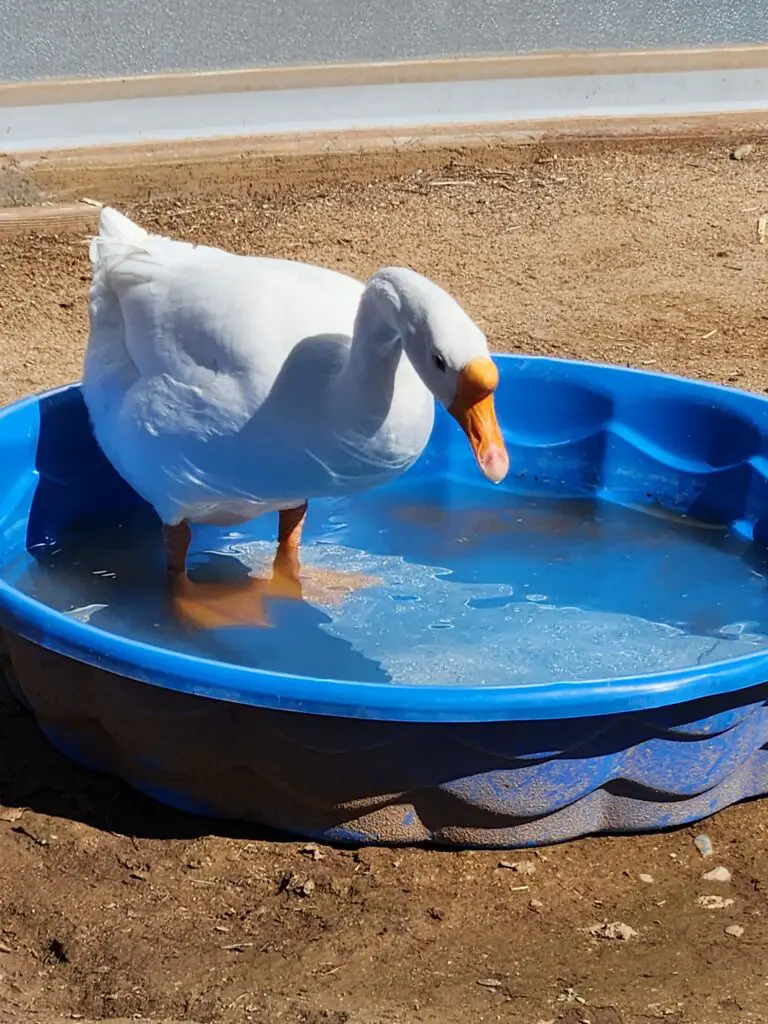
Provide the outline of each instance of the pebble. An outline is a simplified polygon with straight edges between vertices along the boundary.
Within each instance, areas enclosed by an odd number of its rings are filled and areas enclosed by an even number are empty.
[[[742,144],[731,151],[731,158],[734,160],[740,161],[746,158],[754,151],[754,144]]]
[[[594,925],[588,929],[590,935],[594,937],[625,941],[637,937],[638,932],[630,926],[622,922],[605,922]]]
[[[732,925],[725,928],[724,930],[727,935],[738,938],[742,937],[744,933],[744,927],[737,925]]]
[[[707,834],[701,834],[694,839],[694,844],[701,855],[701,856],[705,858],[713,855],[714,850],[711,840]]]
[[[303,879],[293,873],[283,875],[278,886],[278,892],[288,892],[301,897],[307,897],[312,895],[316,888],[315,882],[310,878]]]
[[[646,884],[651,884],[655,881],[652,875],[645,873],[638,875],[640,881]]]
[[[494,989],[502,987],[502,982],[497,979],[486,979],[482,980],[478,980],[477,984],[481,986]]]
[[[0,953],[9,954],[14,953],[11,947],[0,941]]]
[[[529,908],[535,912],[539,913],[543,911],[544,905],[542,901],[534,898],[529,903]]]
[[[707,894],[698,897],[696,901],[698,905],[710,910],[716,910],[725,909],[734,904],[733,898],[724,898],[720,896],[711,894]]]
[[[577,1003],[581,1005],[586,1005],[586,999],[577,993],[572,987],[568,987],[561,993],[557,997],[557,1002],[572,1003]]]
[[[515,871],[516,873],[527,876],[531,876],[535,874],[536,870],[535,864],[531,861],[512,862],[503,860],[499,862],[498,867]]]
[[[306,844],[299,849],[299,853],[309,858],[314,861],[318,861],[323,859],[324,855],[316,844]]]
[[[731,881],[731,872],[723,866],[719,866],[703,874],[703,879],[707,881],[727,883]]]

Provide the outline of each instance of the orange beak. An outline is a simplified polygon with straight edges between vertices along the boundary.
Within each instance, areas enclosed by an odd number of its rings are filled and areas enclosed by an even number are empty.
[[[477,358],[470,361],[458,375],[456,395],[448,410],[462,428],[467,436],[480,469],[487,478],[494,483],[500,483],[508,473],[509,460],[495,412],[493,395],[498,384],[499,376],[495,365],[490,358]]]

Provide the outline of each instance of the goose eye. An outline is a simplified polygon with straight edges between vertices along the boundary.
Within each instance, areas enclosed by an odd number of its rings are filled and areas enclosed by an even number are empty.
[[[446,362],[444,358],[438,353],[433,354],[433,359],[434,363],[439,371],[444,372],[446,368]]]

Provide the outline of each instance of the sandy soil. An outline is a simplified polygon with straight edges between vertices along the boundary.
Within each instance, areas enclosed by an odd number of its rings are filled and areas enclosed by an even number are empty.
[[[49,749],[28,717],[0,693],[0,1022],[120,1019],[231,1024],[464,1024],[468,1022],[603,1024],[746,1022],[768,1017],[768,989],[763,969],[768,949],[768,803],[736,807],[700,827],[652,837],[592,839],[534,853],[306,849],[288,838],[235,827],[226,830],[157,807],[117,782],[75,768]],[[186,168],[0,171],[0,204],[52,194],[112,200],[152,229],[235,249],[308,259],[363,276],[384,263],[408,263],[452,289],[488,332],[495,348],[614,361],[768,390],[768,246],[758,243],[757,219],[768,210],[768,143],[737,161],[723,140],[654,149],[576,146],[417,156],[352,176],[323,164],[295,175],[286,162],[252,173],[245,160]],[[77,377],[85,336],[88,269],[83,238],[51,236],[0,240],[0,402]],[[638,933],[627,940],[594,937],[588,930],[603,921],[626,923]],[[692,840],[705,829],[713,841],[715,856],[702,860]],[[722,910],[705,910],[696,898],[710,892],[734,901]],[[316,883],[308,897],[282,882],[291,872]],[[733,872],[729,884],[704,881],[701,874],[720,864]]]

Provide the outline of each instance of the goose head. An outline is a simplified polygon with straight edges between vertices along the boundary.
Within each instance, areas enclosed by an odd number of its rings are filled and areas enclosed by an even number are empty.
[[[491,359],[486,336],[454,298],[435,283],[414,271],[404,268],[388,267],[380,270],[368,280],[365,291],[365,299],[375,305],[378,315],[401,342],[408,357],[424,384],[456,420],[466,434],[480,470],[493,483],[500,483],[508,473],[509,460],[495,412],[494,396],[499,380],[498,370]]]

